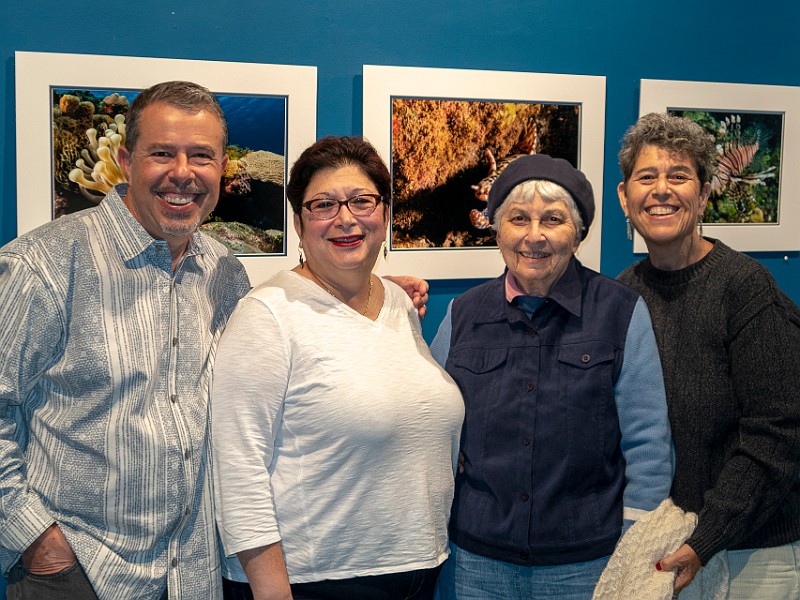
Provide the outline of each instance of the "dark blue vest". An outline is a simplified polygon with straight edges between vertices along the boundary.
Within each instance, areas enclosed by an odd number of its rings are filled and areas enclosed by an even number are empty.
[[[587,269],[574,259],[531,319],[505,299],[505,275],[475,288],[455,300],[452,309],[452,337],[446,368],[462,390],[467,411],[460,445],[465,458],[465,473],[458,475],[449,532],[453,542],[468,551],[504,561],[526,565],[551,565],[585,561],[611,554],[621,532],[625,464],[620,447],[621,438],[613,389],[621,371],[626,334],[639,295],[627,286]]]

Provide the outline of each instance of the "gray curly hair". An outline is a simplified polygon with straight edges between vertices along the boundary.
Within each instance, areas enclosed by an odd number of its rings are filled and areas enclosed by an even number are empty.
[[[688,156],[692,160],[701,183],[709,182],[714,173],[716,161],[716,151],[712,136],[699,125],[687,118],[671,115],[667,113],[647,113],[626,131],[622,141],[622,145],[618,155],[619,164],[625,183],[630,179],[637,158],[645,146],[652,146]]]

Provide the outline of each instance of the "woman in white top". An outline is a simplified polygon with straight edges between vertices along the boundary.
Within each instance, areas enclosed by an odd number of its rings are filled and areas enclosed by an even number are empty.
[[[402,288],[371,273],[385,238],[389,215],[390,175],[374,148],[361,138],[326,137],[307,149],[293,166],[287,190],[300,240],[300,264],[251,291],[239,304],[220,342],[215,364],[212,422],[218,525],[227,557],[225,579],[226,598],[368,599],[432,598],[439,567],[448,555],[447,530],[460,431],[465,409],[457,385],[433,360],[422,337],[416,309]]]

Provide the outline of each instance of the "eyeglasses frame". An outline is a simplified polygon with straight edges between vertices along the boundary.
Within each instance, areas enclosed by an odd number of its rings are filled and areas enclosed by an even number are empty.
[[[301,206],[306,209],[314,220],[320,220],[325,221],[334,219],[340,213],[342,206],[346,206],[353,216],[360,217],[372,216],[377,208],[384,200],[383,196],[379,194],[367,193],[360,193],[343,200],[328,197],[316,198],[302,203]],[[338,206],[336,213],[328,217],[322,217],[318,216],[311,210],[310,205],[313,203],[322,200],[337,202]],[[356,215],[352,210],[349,203],[353,200],[361,197],[370,197],[376,201],[375,206],[371,212],[367,214]]]

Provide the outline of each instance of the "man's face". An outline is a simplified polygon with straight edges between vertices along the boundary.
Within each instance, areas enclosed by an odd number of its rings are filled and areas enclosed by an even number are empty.
[[[216,114],[203,110],[193,114],[162,102],[146,106],[140,117],[138,138],[131,152],[121,146],[119,153],[119,161],[129,183],[128,191],[123,201],[137,220],[153,238],[166,240],[174,256],[183,253],[193,233],[215,207],[219,197],[220,179],[228,159],[224,152],[222,126]]]

